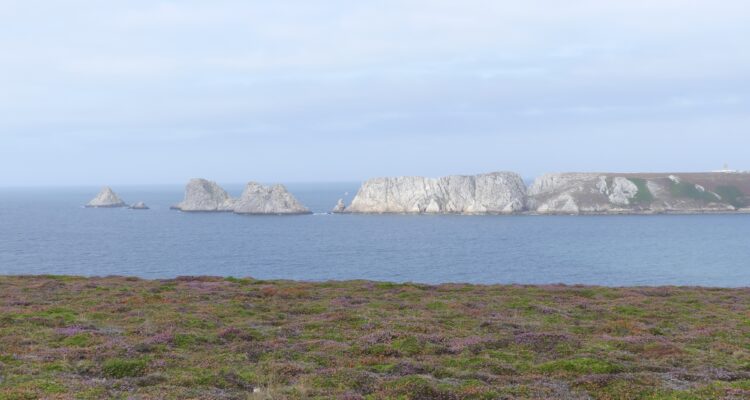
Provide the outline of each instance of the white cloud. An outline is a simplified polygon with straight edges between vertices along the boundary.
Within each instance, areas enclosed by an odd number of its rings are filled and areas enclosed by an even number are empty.
[[[750,52],[742,39],[750,35],[745,1],[671,0],[540,0],[520,2],[489,0],[388,0],[376,2],[328,1],[179,1],[7,0],[0,3],[0,149],[14,136],[64,137],[79,145],[101,150],[119,137],[167,149],[183,138],[208,141],[212,137],[272,145],[269,136],[293,143],[312,134],[338,151],[357,151],[368,141],[409,137],[422,144],[436,137],[455,141],[523,139],[544,132],[587,132],[591,136],[629,120],[638,126],[637,138],[678,135],[679,130],[665,131],[664,126],[688,128],[694,119],[723,121],[724,127],[747,116],[745,99],[750,95]]]

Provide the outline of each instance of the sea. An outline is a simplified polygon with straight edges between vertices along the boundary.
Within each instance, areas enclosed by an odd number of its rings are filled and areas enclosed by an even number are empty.
[[[358,183],[286,184],[295,196],[314,211],[314,215],[288,216],[244,216],[227,213],[185,213],[169,209],[183,198],[182,185],[126,186],[112,188],[127,202],[146,201],[151,210],[109,209],[87,209],[82,206],[97,194],[100,187],[40,188],[0,188],[0,275],[58,274],[89,276],[121,275],[148,278],[171,278],[179,276],[202,275],[313,281],[342,280],[366,280],[436,284],[448,282],[486,284],[574,284],[620,286],[658,286],[665,285],[731,287],[750,287],[750,215],[567,216],[354,215],[336,215],[328,213],[340,197],[350,201],[358,188]],[[240,193],[243,185],[224,185],[233,196]]]

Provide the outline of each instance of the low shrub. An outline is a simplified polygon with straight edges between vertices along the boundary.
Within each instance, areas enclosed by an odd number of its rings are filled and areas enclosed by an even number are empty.
[[[118,379],[122,378],[143,376],[145,373],[149,362],[145,359],[132,360],[128,359],[113,358],[105,361],[102,369],[105,376]]]

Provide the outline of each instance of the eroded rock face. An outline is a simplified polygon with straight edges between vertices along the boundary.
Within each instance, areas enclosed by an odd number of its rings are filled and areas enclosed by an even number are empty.
[[[283,214],[307,214],[311,211],[300,203],[283,185],[265,186],[251,181],[247,185],[241,196],[235,203],[233,212],[240,214],[257,214],[261,215],[270,214],[274,215]]]
[[[189,212],[230,212],[234,210],[236,200],[231,198],[227,192],[216,183],[205,179],[191,179],[186,187],[184,200],[171,208]]]
[[[346,206],[343,199],[339,199],[336,205],[333,209],[332,212],[335,213],[341,213],[345,212],[346,208]]]
[[[119,198],[110,187],[104,187],[97,196],[88,203],[85,207],[94,208],[108,208],[123,207],[127,207],[127,204]]]
[[[240,198],[233,198],[222,188],[214,182],[203,179],[192,179],[186,187],[185,198],[182,202],[171,208],[191,212],[233,212],[239,214],[306,214],[311,212],[303,205],[282,185],[266,186],[253,182],[248,183]]]
[[[350,205],[344,211],[351,213],[414,213],[437,214],[509,214],[523,211],[525,205],[526,187],[520,175],[510,172],[497,172],[472,176],[451,176],[440,178],[409,177],[378,178],[365,181]]]
[[[692,213],[734,211],[746,203],[746,189],[750,181],[750,175],[708,174],[625,174],[595,173],[557,173],[545,175],[537,179],[528,191],[527,209],[531,212],[546,214],[653,213],[673,212],[678,213]],[[732,199],[722,199],[720,195],[712,190],[734,194]]]

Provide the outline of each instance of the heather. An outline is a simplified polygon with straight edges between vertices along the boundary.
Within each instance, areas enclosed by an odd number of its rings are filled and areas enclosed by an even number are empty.
[[[444,284],[440,285],[400,284],[357,281],[319,283],[207,277],[183,277],[171,280],[146,280],[120,277],[90,278],[59,276],[0,277],[0,399],[312,399],[673,399],[750,398],[750,290],[688,287],[618,288],[555,285],[545,286]]]

